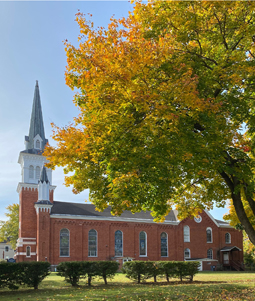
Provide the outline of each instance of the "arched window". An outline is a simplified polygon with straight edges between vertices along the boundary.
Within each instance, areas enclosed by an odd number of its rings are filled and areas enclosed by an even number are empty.
[[[212,229],[211,228],[207,228],[206,231],[207,243],[212,243]]]
[[[161,256],[163,257],[167,257],[168,255],[168,249],[167,238],[167,234],[164,232],[162,232],[160,237],[161,239]]]
[[[26,248],[26,257],[31,257],[31,248],[32,247],[28,246]]]
[[[40,142],[37,138],[36,143],[36,149],[40,149],[41,147],[40,146]]]
[[[36,168],[36,179],[38,179],[39,181],[40,177],[40,168],[38,165]]]
[[[63,257],[69,257],[70,241],[70,234],[68,229],[61,229],[60,232],[60,256]]]
[[[120,257],[124,256],[123,255],[123,236],[122,231],[118,230],[115,233],[115,256]]]
[[[97,231],[93,229],[92,228],[89,232],[89,237],[88,256],[90,257],[96,257],[97,255]]]
[[[32,179],[34,178],[34,169],[33,165],[30,165],[29,168],[29,178]]]
[[[190,230],[189,226],[185,225],[183,228],[184,238],[184,242],[190,242]]]
[[[184,259],[189,259],[191,255],[190,254],[190,249],[186,248],[184,252]]]
[[[225,236],[225,242],[226,244],[230,244],[231,242],[231,234],[230,233],[226,233]]]
[[[147,236],[146,232],[142,231],[141,233],[140,231],[139,238],[139,255],[142,256],[147,256]]]
[[[207,252],[207,258],[209,259],[213,259],[213,253],[212,249],[208,249]]]

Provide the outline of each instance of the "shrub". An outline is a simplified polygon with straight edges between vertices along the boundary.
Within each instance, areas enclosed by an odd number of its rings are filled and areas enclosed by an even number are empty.
[[[84,270],[85,270],[85,267],[84,262],[76,261],[73,261],[69,262],[61,262],[57,267],[57,271],[59,276],[65,277],[65,281],[69,283],[73,286],[77,286],[79,282],[80,278],[86,274]]]
[[[20,284],[20,266],[15,263],[8,263],[5,261],[1,262],[0,263],[0,287],[7,287],[10,289],[17,289],[19,288],[18,284]]]
[[[120,264],[114,261],[98,261],[96,267],[95,266],[97,275],[103,277],[105,284],[107,284],[107,278],[111,278],[115,275],[118,270]]]
[[[167,282],[169,282],[169,278],[175,278],[177,275],[177,270],[176,263],[173,261],[160,261],[159,263],[158,261],[159,268],[161,272],[161,275],[165,274]]]
[[[38,286],[43,279],[48,275],[50,274],[50,263],[48,262],[39,262],[33,261],[31,262],[25,262],[17,263],[16,265],[21,267],[21,282],[29,287],[34,287],[34,289],[38,289]]]
[[[154,282],[156,282],[156,276],[165,274],[168,282],[170,277],[178,278],[182,281],[184,278],[188,278],[192,282],[194,275],[198,272],[199,262],[174,262],[164,261],[160,262],[144,261],[133,261],[131,262],[127,262],[123,265],[122,272],[126,274],[126,278],[127,277],[131,279],[137,280],[137,284],[141,282],[141,280],[146,279],[150,277],[154,277]]]
[[[161,268],[159,264],[159,262],[153,261],[145,261],[144,264],[144,278],[147,279],[152,277],[154,278],[154,282],[157,282],[157,276],[162,274],[162,272]]]
[[[122,272],[126,274],[126,277],[137,281],[138,285],[145,277],[143,276],[146,274],[145,270],[145,266],[144,261],[128,261],[130,262],[125,262],[122,268]]]

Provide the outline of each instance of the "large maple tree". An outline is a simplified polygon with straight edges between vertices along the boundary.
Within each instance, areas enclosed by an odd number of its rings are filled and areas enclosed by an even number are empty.
[[[251,241],[255,244],[255,231],[243,206],[243,200],[255,216],[254,187],[254,164],[255,96],[254,92],[255,62],[255,3],[247,1],[149,1],[149,3],[136,2],[133,10],[128,17],[119,20],[111,19],[107,29],[95,28],[90,16],[86,17],[81,13],[77,13],[77,21],[80,27],[79,46],[75,47],[66,41],[67,66],[65,83],[73,89],[78,89],[73,100],[81,112],[73,124],[64,128],[55,127],[53,136],[57,143],[57,147],[47,147],[46,154],[50,159],[49,167],[64,166],[67,173],[71,171],[72,175],[66,177],[66,185],[73,185],[74,193],[90,188],[90,200],[101,210],[110,204],[113,214],[119,214],[124,210],[135,212],[142,210],[151,210],[156,220],[160,220],[175,206],[181,218],[196,214],[204,208],[211,209],[214,203],[218,206],[224,206],[227,199],[231,199],[238,218],[248,234]]]

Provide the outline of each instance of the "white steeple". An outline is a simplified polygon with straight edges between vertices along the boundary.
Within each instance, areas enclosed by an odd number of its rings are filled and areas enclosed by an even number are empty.
[[[21,165],[21,172],[22,178],[21,182],[29,184],[38,184],[39,179],[42,168],[46,162],[46,158],[42,155],[44,148],[48,141],[45,137],[44,130],[42,111],[41,104],[38,81],[36,81],[33,102],[31,117],[30,121],[29,136],[25,136],[25,143],[26,149],[20,152],[19,159],[18,161]],[[47,175],[48,179],[52,184],[52,171],[49,169],[47,169]]]

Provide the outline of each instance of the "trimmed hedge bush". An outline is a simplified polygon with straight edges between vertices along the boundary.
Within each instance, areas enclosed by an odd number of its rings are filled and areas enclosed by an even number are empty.
[[[17,263],[21,268],[21,275],[22,275],[21,279],[21,283],[26,285],[29,287],[34,287],[34,289],[38,289],[38,286],[43,279],[48,275],[50,274],[50,263],[48,262],[32,261],[34,262],[23,262]]]
[[[112,278],[117,272],[119,267],[119,263],[112,261],[75,261],[71,262],[61,262],[57,267],[58,275],[65,277],[65,281],[72,284],[72,286],[77,286],[81,278],[88,277],[88,284],[90,287],[93,277],[99,276],[104,279],[105,284],[107,284],[107,278]]]
[[[34,289],[38,289],[39,283],[49,274],[50,262],[26,262],[14,263],[0,262],[0,287],[7,287],[10,289],[18,289],[20,285],[26,285],[29,287],[34,287]]]
[[[125,273],[128,278],[135,280],[139,283],[143,280],[153,277],[155,283],[157,275],[165,275],[168,282],[169,282],[169,278],[178,278],[182,281],[184,279],[188,279],[192,281],[195,274],[198,273],[198,268],[200,263],[196,261],[192,262],[163,261],[156,262],[152,261],[131,261],[127,262],[123,265],[122,272]]]

